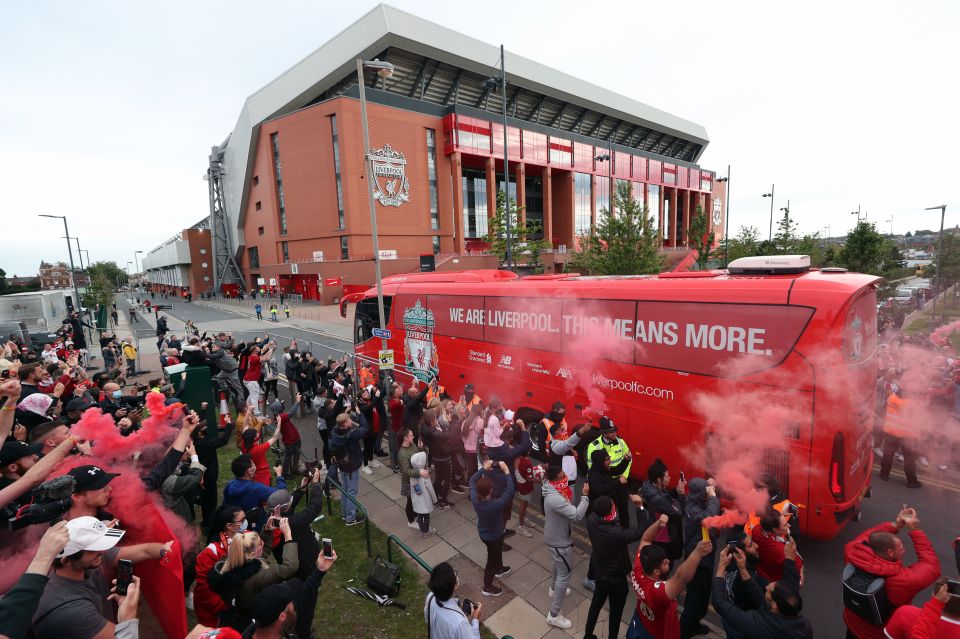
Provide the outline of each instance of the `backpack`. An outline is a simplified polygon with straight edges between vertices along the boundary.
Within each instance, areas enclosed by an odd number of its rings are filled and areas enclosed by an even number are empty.
[[[346,444],[340,447],[332,449],[332,456],[338,468],[342,472],[351,472],[351,457],[347,446]]]
[[[842,577],[842,592],[844,606],[871,624],[877,626],[883,626],[893,613],[893,608],[886,595],[884,579],[861,570],[849,563],[844,566]]]

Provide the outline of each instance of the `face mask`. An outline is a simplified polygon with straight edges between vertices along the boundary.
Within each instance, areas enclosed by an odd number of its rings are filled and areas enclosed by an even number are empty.
[[[111,395],[113,399],[120,399],[122,396],[122,392],[118,390],[117,391],[113,391]]]
[[[555,423],[559,423],[565,418],[565,413],[561,412],[552,411],[549,415],[549,420]]]
[[[239,533],[243,533],[247,531],[248,526],[248,522],[245,518],[240,524],[240,526],[238,530]]]

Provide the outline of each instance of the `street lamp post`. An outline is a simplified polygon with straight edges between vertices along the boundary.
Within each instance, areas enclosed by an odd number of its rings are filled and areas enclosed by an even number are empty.
[[[365,92],[364,68],[373,69],[383,78],[390,77],[394,71],[394,66],[390,63],[377,60],[367,61],[357,58],[357,70],[364,150],[365,170],[367,182],[374,264],[380,329],[386,329],[386,322],[383,299],[381,265],[380,261],[375,203],[373,187],[375,178],[373,174],[369,130]],[[387,340],[381,337],[381,350],[387,350]]]
[[[858,209],[855,211],[851,211],[850,214],[852,215],[856,215],[857,217],[857,225],[859,225],[861,217],[861,207],[858,203]]]
[[[775,185],[772,183],[770,192],[762,195],[762,197],[770,197],[770,215],[769,228],[768,241],[772,241],[772,227],[773,217],[774,203]]]
[[[729,218],[730,196],[730,166],[729,164],[726,177],[716,179],[716,183],[727,183],[725,194],[726,198],[726,213],[724,217],[724,268],[726,268],[729,262]]]
[[[891,218],[888,220],[883,221],[890,224],[890,238],[892,239],[894,235],[893,228],[893,214],[891,214]]]
[[[937,254],[935,274],[934,295],[933,303],[931,311],[931,321],[936,317],[936,304],[938,293],[937,288],[940,284],[941,264],[943,260],[943,244],[944,224],[946,204],[926,208],[927,211],[941,209],[941,219],[938,254]],[[944,310],[946,305],[944,301]]]
[[[46,214],[37,214],[41,217],[54,218],[58,218],[63,220],[68,247],[68,253],[70,262],[71,278],[74,291],[74,308],[79,313],[81,308],[82,308],[74,270],[75,269],[72,254],[72,245],[70,239],[67,220],[66,216]]]
[[[140,273],[140,268],[138,258],[139,254],[143,253],[142,249],[137,251],[135,251],[135,261],[136,271],[138,275],[138,288],[137,286],[139,296],[142,297],[144,296],[142,282],[142,276]]]

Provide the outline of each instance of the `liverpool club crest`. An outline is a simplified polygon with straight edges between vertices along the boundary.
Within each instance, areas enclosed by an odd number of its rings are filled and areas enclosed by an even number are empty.
[[[406,333],[404,343],[404,359],[409,372],[422,381],[427,382],[431,381],[439,373],[438,358],[435,351],[434,336],[435,320],[432,310],[424,308],[418,299],[414,306],[406,309],[403,314],[403,325]]]
[[[369,157],[371,163],[374,182],[374,196],[382,205],[398,207],[403,203],[409,201],[409,182],[405,175],[406,160],[403,154],[395,150],[389,145],[385,145],[380,149],[371,150]]]

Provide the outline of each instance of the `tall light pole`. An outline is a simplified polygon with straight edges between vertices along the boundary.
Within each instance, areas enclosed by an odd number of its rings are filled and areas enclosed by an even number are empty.
[[[131,270],[130,268],[133,263],[132,261],[128,261],[126,265],[126,280],[127,278],[126,284],[129,289],[130,279]]]
[[[138,258],[139,254],[143,253],[142,249],[135,252],[135,261],[136,271],[138,275],[138,285],[137,289],[140,296],[143,297],[142,276],[140,269]]]
[[[724,268],[726,268],[729,262],[729,256],[728,252],[729,246],[729,219],[730,197],[730,166],[729,163],[726,177],[716,179],[716,183],[727,183],[725,194],[726,200],[726,213],[724,217],[725,228],[724,229]]]
[[[890,236],[892,240],[894,234],[893,231],[893,214],[891,214],[891,218],[888,220],[883,221],[890,224]]]
[[[70,239],[67,220],[66,216],[46,214],[38,214],[38,216],[42,217],[63,219],[63,221],[68,247],[68,253],[70,262],[71,278],[74,291],[74,309],[79,313],[82,307],[74,270],[75,269],[72,254],[72,244]]]
[[[859,225],[861,218],[861,207],[858,203],[858,209],[855,211],[850,212],[851,215],[856,215],[857,217],[857,225]]]
[[[769,230],[768,241],[772,241],[772,227],[773,217],[774,203],[775,185],[772,183],[770,192],[762,195],[762,197],[770,197],[770,213]]]
[[[383,78],[390,77],[394,71],[394,65],[376,59],[372,61],[364,61],[359,57],[356,61],[360,101],[366,177],[367,181],[373,252],[380,328],[386,330],[386,322],[383,299],[381,265],[380,261],[375,201],[373,188],[375,179],[370,148],[370,138],[365,93],[364,68],[376,70],[379,76]],[[381,337],[381,350],[387,350],[387,340]]]
[[[501,95],[503,138],[503,151],[505,194],[505,209],[504,213],[505,231],[505,260],[507,269],[512,270],[512,222],[510,213],[509,182],[509,160],[508,137],[508,127],[506,107],[506,94],[505,55],[504,45],[500,46],[501,55],[500,64],[501,71],[500,78],[488,77],[483,84],[486,91],[492,90],[499,82]]]
[[[943,244],[944,224],[946,204],[926,208],[927,211],[941,209],[941,220],[939,240],[939,247],[936,262],[933,305],[931,311],[931,320],[935,319],[936,311],[936,302],[938,294],[937,288],[940,284],[941,265],[943,258]]]

